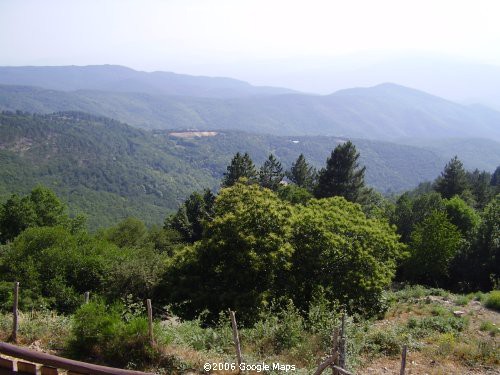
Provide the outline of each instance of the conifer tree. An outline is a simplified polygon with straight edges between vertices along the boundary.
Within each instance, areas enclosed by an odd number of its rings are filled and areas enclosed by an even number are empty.
[[[277,160],[273,154],[270,154],[268,158],[261,167],[259,173],[259,182],[262,187],[270,189],[276,191],[285,174],[282,167],[281,163]]]
[[[365,190],[364,179],[365,167],[359,168],[358,160],[360,156],[352,142],[348,141],[336,147],[332,152],[326,163],[326,167],[319,172],[318,184],[315,190],[315,196],[318,198],[323,198],[335,196],[342,196],[349,201],[354,202],[359,202],[363,196]]]
[[[463,167],[463,163],[455,155],[445,167],[440,177],[438,177],[435,183],[435,190],[440,193],[442,197],[447,199],[451,198],[456,195],[462,195],[465,191],[469,189],[469,185],[466,172]]]
[[[293,163],[291,168],[287,175],[291,182],[292,182],[298,186],[306,189],[310,191],[313,189],[314,184],[316,176],[316,172],[315,168],[311,166],[307,163],[305,157],[301,153],[297,160]]]
[[[255,166],[248,153],[241,155],[238,151],[231,161],[230,165],[227,167],[227,171],[224,175],[222,183],[223,188],[232,186],[241,178],[247,178],[250,183],[256,182],[257,176],[257,172]]]

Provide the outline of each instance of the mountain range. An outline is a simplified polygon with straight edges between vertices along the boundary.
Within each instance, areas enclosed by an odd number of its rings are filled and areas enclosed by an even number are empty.
[[[169,73],[145,73],[118,66],[84,67],[36,67],[0,68],[0,109],[47,113],[76,110],[110,117],[144,129],[194,129],[198,130],[229,129],[279,135],[324,135],[396,141],[402,138],[424,138],[479,137],[500,140],[500,113],[483,106],[458,104],[417,90],[389,83],[367,88],[357,88],[341,90],[329,95],[312,95],[292,92],[285,89],[255,87],[243,82],[224,78],[194,77]]]

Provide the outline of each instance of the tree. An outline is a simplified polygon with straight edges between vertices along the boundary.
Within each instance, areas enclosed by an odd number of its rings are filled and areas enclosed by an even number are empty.
[[[447,216],[452,224],[453,224],[458,228],[464,239],[471,240],[473,239],[481,221],[480,217],[473,208],[468,205],[464,200],[457,196],[444,201],[445,208]]]
[[[249,183],[254,183],[257,179],[257,172],[255,166],[248,153],[241,155],[238,151],[231,161],[230,165],[227,167],[227,171],[224,175],[222,183],[222,187],[229,187],[233,185],[241,178],[246,178]]]
[[[37,186],[30,192],[29,198],[33,206],[36,213],[36,222],[37,226],[54,226],[62,223],[68,218],[64,215],[66,208],[53,191],[47,188],[41,186]]]
[[[455,155],[445,167],[440,177],[438,177],[435,183],[435,190],[440,193],[443,198],[451,198],[455,195],[460,195],[469,189],[469,185],[466,172],[463,167],[462,162]]]
[[[290,241],[294,249],[288,285],[295,304],[300,308],[307,309],[310,301],[321,287],[328,300],[335,301],[346,307],[352,313],[364,313],[370,315],[380,309],[383,291],[390,283],[395,273],[397,261],[401,258],[405,247],[398,240],[398,236],[390,225],[384,221],[366,218],[360,206],[347,201],[341,197],[324,199],[312,199],[304,206],[296,206],[292,220],[291,237]]]
[[[313,189],[316,177],[316,170],[306,162],[306,160],[303,154],[300,154],[297,160],[293,163],[291,168],[287,175],[291,182],[302,188],[312,191]]]
[[[1,243],[11,241],[24,230],[35,225],[36,221],[36,214],[33,206],[28,197],[21,198],[17,194],[13,194],[0,208],[0,239]]]
[[[486,206],[482,216],[476,239],[472,247],[472,251],[468,255],[466,264],[468,268],[466,274],[471,284],[471,289],[478,289],[488,291],[499,285],[500,279],[500,193]]]
[[[449,221],[446,213],[438,211],[434,211],[421,222],[417,224],[411,235],[410,245],[409,243],[410,254],[409,258],[405,261],[403,268],[404,275],[409,279],[416,282],[434,286],[442,286],[447,282],[450,272],[450,266],[452,261],[461,248],[462,244],[462,237],[457,227]]]
[[[66,207],[50,189],[40,186],[36,186],[29,195],[21,198],[17,194],[13,194],[0,208],[0,241],[3,243],[11,241],[24,230],[30,227],[49,226],[63,225],[70,226],[75,226],[77,220],[81,222],[81,216],[72,222],[65,213]]]
[[[364,179],[365,167],[359,168],[358,160],[360,156],[352,142],[349,141],[337,146],[332,152],[326,163],[326,167],[321,170],[319,174],[318,184],[315,190],[315,196],[318,198],[323,198],[337,196],[341,196],[352,202],[358,202],[362,198],[364,186]]]
[[[103,292],[104,280],[107,276],[111,265],[115,265],[122,261],[121,253],[117,247],[99,238],[91,236],[85,233],[72,234],[63,226],[28,228],[15,238],[2,258],[1,273],[3,280],[10,281],[19,281],[23,286],[24,303],[31,299],[33,305],[39,306],[44,303],[65,313],[70,312],[80,305],[82,296],[85,291]]]
[[[312,194],[306,189],[292,184],[287,185],[281,185],[276,192],[279,198],[292,204],[304,204],[308,201],[313,198]]]
[[[192,193],[179,209],[176,214],[166,220],[165,224],[165,228],[171,228],[179,232],[185,241],[192,243],[200,239],[201,239],[205,222],[212,220],[215,197],[209,189],[205,189],[205,191],[201,194],[197,192]]]
[[[495,190],[495,194],[496,194],[500,193],[500,166],[498,166],[491,177],[490,184]]]
[[[291,215],[290,208],[271,191],[255,185],[238,183],[229,188],[222,189],[215,203],[213,220],[208,223],[202,239],[175,256],[163,282],[158,289],[158,299],[176,303],[176,313],[185,318],[194,318],[205,310],[209,311],[208,319],[217,319],[219,312],[225,311],[229,308],[237,310],[242,323],[254,322],[257,317],[256,311],[271,301],[280,272],[287,268],[291,253],[291,248],[287,241],[288,222]]]
[[[491,174],[485,171],[480,172],[477,168],[472,172],[467,172],[467,177],[475,203],[475,209],[482,210],[489,202],[493,198],[494,194],[494,188],[490,184],[491,178],[492,178]]]
[[[259,184],[263,187],[275,191],[277,190],[285,174],[282,167],[281,163],[275,158],[273,154],[270,154],[268,158],[261,167],[259,173]]]
[[[133,217],[128,217],[115,226],[108,229],[105,234],[105,239],[113,243],[119,247],[124,248],[124,247],[137,248],[144,244],[148,233],[146,226],[141,220]]]

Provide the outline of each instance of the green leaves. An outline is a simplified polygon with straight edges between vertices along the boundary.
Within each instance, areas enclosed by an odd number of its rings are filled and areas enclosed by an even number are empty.
[[[404,265],[405,274],[412,280],[418,282],[433,285],[441,285],[449,275],[450,267],[451,262],[461,248],[463,239],[457,227],[451,223],[444,212],[434,211],[421,222],[417,224],[411,236],[410,246],[410,256],[407,260]]]
[[[318,288],[325,289],[328,298],[337,301],[353,312],[368,312],[376,310],[381,292],[393,277],[397,261],[405,248],[399,242],[393,228],[381,221],[366,218],[359,205],[351,203],[340,197],[310,201],[304,205],[298,204],[294,206],[280,199],[271,191],[255,185],[237,184],[221,191],[215,202],[213,220],[207,223],[202,240],[176,256],[159,291],[172,291],[162,293],[165,300],[174,300],[177,304],[177,312],[186,317],[194,317],[206,309],[210,312],[208,319],[216,319],[218,313],[229,308],[237,310],[243,323],[254,322],[257,310],[266,306],[274,299],[286,295],[292,297],[296,305],[305,310]]]

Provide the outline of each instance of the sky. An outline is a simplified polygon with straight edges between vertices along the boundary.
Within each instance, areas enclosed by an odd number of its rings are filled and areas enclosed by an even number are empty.
[[[226,71],[236,74],[240,70],[277,65],[282,61],[306,62],[327,60],[339,56],[367,53],[371,55],[421,53],[440,54],[500,65],[500,1],[494,0],[228,0],[0,0],[0,65],[68,65],[119,64],[146,71],[161,70],[193,74],[219,74]]]

